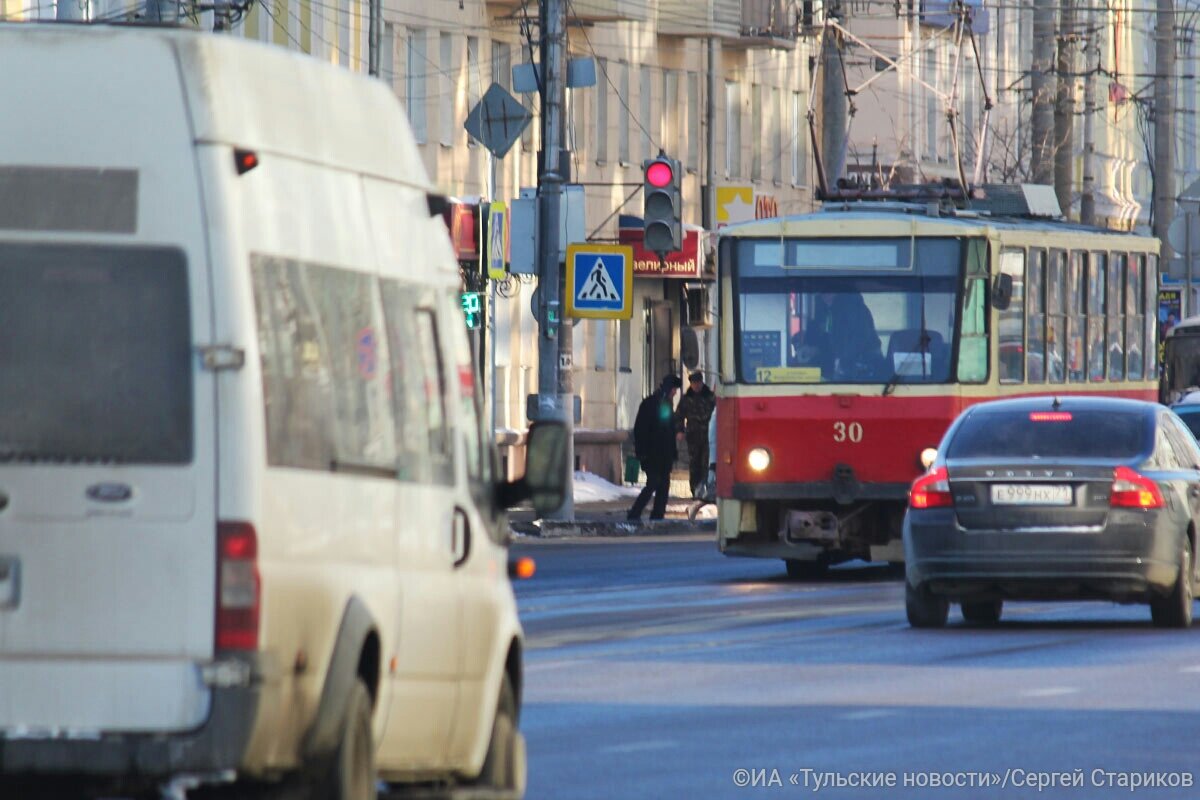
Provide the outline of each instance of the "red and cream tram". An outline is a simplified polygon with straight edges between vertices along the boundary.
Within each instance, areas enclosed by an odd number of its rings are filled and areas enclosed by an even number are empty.
[[[1116,395],[1156,399],[1157,239],[1057,222],[900,203],[841,203],[809,215],[751,222],[724,228],[719,239],[721,392],[718,404],[717,481],[720,550],[727,555],[782,558],[791,576],[802,576],[849,559],[901,561],[900,530],[909,487],[951,421],[967,405],[989,399],[1039,393]]]

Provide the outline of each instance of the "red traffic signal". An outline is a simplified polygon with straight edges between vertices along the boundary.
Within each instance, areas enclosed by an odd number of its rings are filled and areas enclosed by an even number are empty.
[[[663,188],[669,186],[673,180],[673,171],[671,165],[667,162],[663,160],[655,160],[650,163],[645,172],[645,181],[655,188]]]

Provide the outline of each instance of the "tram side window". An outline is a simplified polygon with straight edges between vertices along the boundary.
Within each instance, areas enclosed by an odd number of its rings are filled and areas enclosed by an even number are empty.
[[[1088,272],[1087,323],[1088,327],[1088,371],[1090,381],[1104,381],[1106,377],[1105,367],[1106,359],[1105,297],[1106,275],[1108,259],[1106,253],[1092,251],[1089,255]]]
[[[1086,320],[1083,314],[1084,308],[1084,254],[1078,250],[1070,254],[1067,273],[1067,371],[1070,382],[1085,382],[1087,378],[1087,362],[1085,356],[1085,333]]]
[[[965,383],[977,383],[986,381],[988,373],[987,304],[987,268],[986,241],[982,239],[973,239],[968,242],[968,252],[966,270],[966,283],[963,299],[961,331],[959,347],[958,380]]]
[[[1028,300],[1027,305],[1028,314],[1027,321],[1026,368],[1027,381],[1031,383],[1044,383],[1046,378],[1045,361],[1046,350],[1045,343],[1045,276],[1046,254],[1044,250],[1032,250],[1030,256],[1026,288]]]
[[[1051,251],[1048,269],[1046,273],[1046,356],[1045,367],[1048,380],[1052,383],[1062,383],[1065,379],[1066,349],[1066,253],[1062,251]]]
[[[1000,253],[1000,272],[1011,276],[1013,284],[1011,303],[1008,308],[999,313],[999,378],[1001,383],[1011,384],[1024,382],[1025,374],[1025,251],[1018,249],[1006,249]]]
[[[1125,326],[1126,338],[1127,380],[1139,380],[1143,379],[1144,323],[1141,313],[1144,306],[1144,285],[1143,280],[1145,256],[1140,254],[1129,255],[1127,263],[1126,314]]]
[[[1122,253],[1114,253],[1110,255],[1108,274],[1109,293],[1107,307],[1109,381],[1120,381],[1125,379],[1124,312],[1125,267],[1127,256]]]

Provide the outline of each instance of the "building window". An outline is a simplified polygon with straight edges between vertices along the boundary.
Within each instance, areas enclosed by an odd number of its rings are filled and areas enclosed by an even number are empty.
[[[762,178],[762,144],[764,137],[762,98],[764,87],[758,84],[753,84],[751,88],[751,134],[752,138],[751,161],[751,180],[759,182]]]
[[[690,72],[687,75],[687,143],[686,150],[687,154],[686,165],[689,169],[699,170],[699,158],[701,132],[700,119],[700,89],[698,73]]]
[[[770,118],[770,172],[773,182],[778,185],[782,183],[782,161],[783,157],[781,93],[778,87],[771,87],[770,92],[770,104],[769,108]]]
[[[661,139],[662,145],[671,157],[678,158],[682,152],[680,145],[680,134],[678,122],[680,118],[679,108],[678,77],[678,72],[671,70],[663,70],[663,97],[662,108]]]
[[[643,160],[653,158],[656,154],[653,150],[653,144],[651,130],[651,120],[653,104],[653,71],[651,67],[643,65],[640,69],[639,78],[639,110],[638,121],[640,125],[640,139],[641,145],[640,152]]]
[[[791,181],[794,186],[803,186],[806,182],[806,144],[808,136],[805,106],[801,92],[795,91],[792,93],[791,120],[791,137],[792,141],[791,154]]]
[[[740,95],[739,86],[736,81],[725,81],[725,116],[726,124],[725,171],[726,177],[741,177]]]
[[[607,60],[598,58],[597,66],[598,70],[595,97],[595,158],[597,165],[606,163],[608,155],[608,93]]]
[[[630,72],[631,68],[628,63],[622,62],[619,66],[620,77],[618,91],[618,96],[625,109],[619,116],[618,131],[618,159],[621,164],[629,164],[631,160],[630,155],[630,115],[628,106],[630,98]]]
[[[379,65],[381,78],[394,92],[396,91],[395,58],[394,48],[395,44],[395,29],[391,23],[385,23],[383,31]]]
[[[416,29],[408,32],[408,49],[406,69],[406,92],[407,110],[412,130],[417,142],[422,144],[427,141],[426,97],[426,74],[428,70],[428,62],[426,46],[426,30]]]
[[[441,33],[439,37],[439,66],[441,78],[438,101],[439,107],[439,141],[443,146],[450,147],[453,143],[453,103],[455,92],[454,80],[455,74],[453,59],[453,41],[450,33]]]
[[[483,93],[482,80],[480,72],[479,53],[479,38],[469,35],[466,40],[467,46],[466,50],[467,60],[467,85],[468,109],[473,108],[481,98]],[[465,132],[465,128],[462,134],[466,136],[468,148],[478,146],[478,141]]]

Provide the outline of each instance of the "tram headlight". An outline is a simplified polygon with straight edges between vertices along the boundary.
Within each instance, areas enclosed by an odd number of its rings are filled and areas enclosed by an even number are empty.
[[[927,447],[921,451],[919,458],[920,464],[925,470],[929,470],[932,465],[935,461],[937,457],[937,449],[932,447]]]
[[[759,447],[750,450],[747,456],[747,462],[751,469],[757,472],[765,471],[770,466],[771,460],[771,456],[769,450]]]

